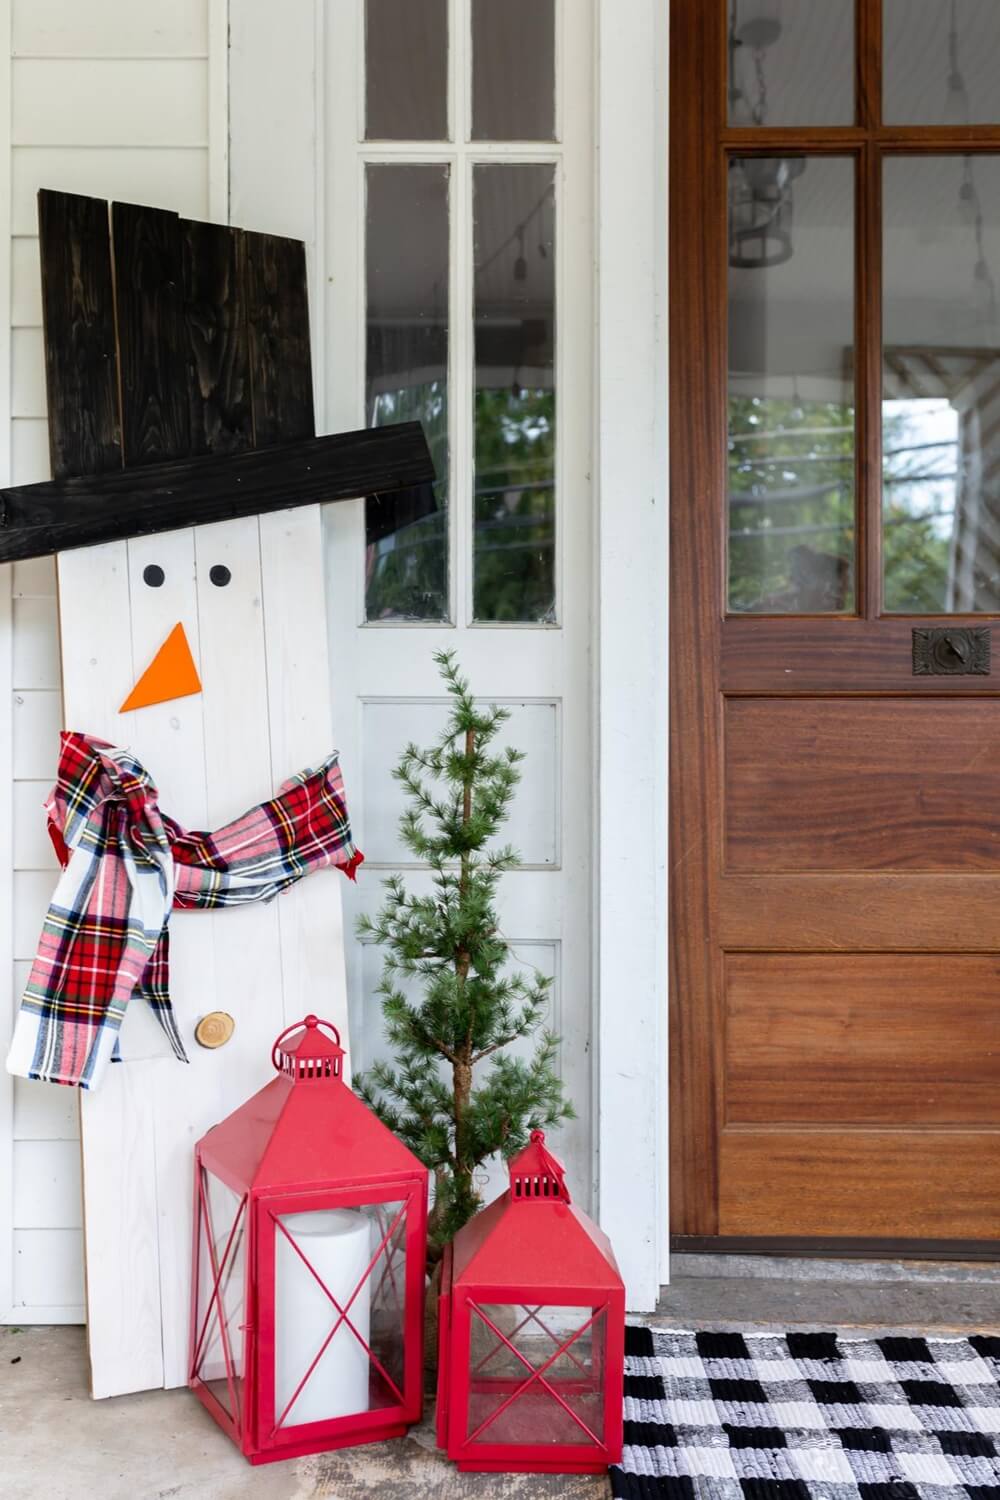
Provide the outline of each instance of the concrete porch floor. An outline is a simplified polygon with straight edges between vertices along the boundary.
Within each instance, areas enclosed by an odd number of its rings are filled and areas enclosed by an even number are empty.
[[[82,1328],[0,1328],[0,1493],[4,1500],[221,1500],[474,1500],[482,1495],[494,1500],[604,1500],[609,1490],[603,1478],[459,1475],[436,1451],[428,1422],[401,1441],[251,1469],[195,1399],[185,1390],[153,1392],[94,1403],[88,1396],[85,1332]],[[652,1322],[665,1326],[773,1330],[786,1327],[945,1333],[1000,1331],[1000,1266],[769,1260],[762,1258],[676,1256],[672,1281]]]

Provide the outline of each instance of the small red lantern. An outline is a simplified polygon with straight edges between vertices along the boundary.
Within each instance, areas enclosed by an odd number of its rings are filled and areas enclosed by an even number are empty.
[[[571,1200],[561,1163],[545,1148],[543,1131],[534,1131],[530,1143],[510,1164],[510,1188],[459,1231],[444,1257],[439,1311],[438,1444],[462,1470],[599,1473],[622,1456],[625,1291],[608,1238]]]
[[[195,1149],[194,1262],[189,1385],[253,1464],[400,1435],[421,1416],[428,1171],[352,1092],[343,1079],[343,1051],[335,1028],[311,1015],[279,1035],[271,1054],[279,1076],[203,1137]]]

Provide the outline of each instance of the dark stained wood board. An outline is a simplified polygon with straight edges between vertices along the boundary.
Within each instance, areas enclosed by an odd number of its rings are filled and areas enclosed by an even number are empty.
[[[44,313],[51,470],[57,480],[79,472],[98,474],[122,467],[121,432],[109,223],[106,202],[74,194],[43,192],[39,194],[39,229],[45,252],[42,257],[42,296]]]
[[[184,307],[190,365],[188,388],[191,451],[196,454],[241,452],[255,446],[251,404],[251,378],[245,278],[242,266],[244,234],[238,229],[195,221],[181,221]]]
[[[181,218],[171,211],[41,190],[39,209],[52,482],[0,490],[0,559],[7,561],[205,522],[366,495],[381,498],[433,482],[435,468],[419,423],[315,439],[305,247],[301,241]]]
[[[302,242],[250,231],[242,233],[250,356],[254,436],[257,447],[308,437],[314,432],[314,421],[305,250]]]
[[[41,190],[38,197],[41,250],[51,456],[54,478],[93,474],[209,454],[229,454],[312,437],[314,425],[305,248],[301,241],[185,219],[167,210]]]
[[[128,537],[157,533],[197,524],[398,490],[434,480],[434,465],[419,422],[300,440],[275,447],[140,466],[112,473],[78,477],[0,490],[0,563]]]
[[[131,204],[113,203],[111,211],[124,461],[128,467],[189,455],[191,449],[188,390],[187,325],[183,308],[181,220],[175,213]],[[43,259],[49,246],[42,244]]]

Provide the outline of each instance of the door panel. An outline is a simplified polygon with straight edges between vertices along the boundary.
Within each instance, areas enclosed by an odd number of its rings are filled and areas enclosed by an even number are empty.
[[[1000,1152],[996,1135],[977,1131],[812,1131],[801,1129],[782,1131],[750,1130],[724,1132],[721,1141],[719,1231],[720,1236],[758,1236],[763,1232],[779,1237],[871,1237],[889,1240],[980,1240],[1000,1237]]]
[[[995,700],[955,701],[823,697],[786,699],[762,698],[727,699],[724,712],[726,868],[734,872],[902,870],[1000,870],[1000,760],[992,751],[1000,720],[1000,707]]]
[[[725,965],[726,1041],[725,1126],[977,1126],[1000,1127],[1000,955],[845,954],[837,953],[729,953]],[[962,996],[962,1026],[955,1026],[955,996]]]
[[[845,2],[835,36],[828,4],[773,5],[761,0],[673,0],[671,50],[671,369],[671,626],[671,1049],[672,1232],[702,1241],[889,1242],[999,1248],[1000,1211],[1000,667],[953,675],[926,673],[914,632],[939,625],[995,633],[1000,587],[1000,333],[994,268],[1000,275],[1000,111],[957,118],[956,71],[974,76],[985,12],[957,7],[938,72],[953,117],[903,125],[882,118],[883,0]],[[818,113],[800,80],[820,35],[857,81],[853,115]]]

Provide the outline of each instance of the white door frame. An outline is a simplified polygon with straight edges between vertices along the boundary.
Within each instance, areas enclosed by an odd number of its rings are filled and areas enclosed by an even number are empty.
[[[667,741],[666,270],[667,8],[658,0],[597,0],[598,350],[595,373],[599,448],[596,522],[599,550],[593,609],[598,778],[593,863],[597,909],[595,966],[599,997],[597,1172],[600,1221],[613,1237],[633,1310],[653,1308],[667,1268],[666,849]],[[230,198],[233,218],[239,223],[303,238],[309,247],[317,405],[321,410],[325,299],[316,293],[326,218],[322,63],[328,18],[326,0],[289,0],[276,27],[270,0],[230,0]]]

